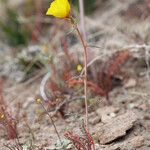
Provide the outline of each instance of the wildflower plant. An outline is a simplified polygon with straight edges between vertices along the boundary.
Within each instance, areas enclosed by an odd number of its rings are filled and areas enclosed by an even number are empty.
[[[68,20],[73,26],[76,31],[79,38],[83,47],[84,51],[84,67],[83,67],[79,64],[78,64],[76,69],[78,72],[83,71],[84,73],[84,75],[82,77],[84,84],[84,90],[85,106],[85,119],[84,124],[85,122],[85,127],[87,130],[88,132],[88,109],[87,92],[87,44],[80,31],[76,22],[75,18],[72,17],[71,13],[71,9],[70,4],[68,0],[54,0],[50,5],[50,6],[47,11],[46,14],[47,15],[51,15],[57,18],[64,19]],[[87,148],[90,150],[91,150],[91,145]],[[95,149],[94,144],[93,145],[93,150]],[[86,143],[82,142],[80,143],[84,144]]]
[[[44,105],[42,100],[39,98],[37,100],[36,98],[36,103],[41,105],[47,115],[51,121],[57,135],[60,142],[61,144],[62,142],[62,141],[60,137],[59,133],[56,126],[52,117],[47,110]]]
[[[75,20],[72,16],[71,14],[71,10],[70,3],[69,4],[68,0],[54,0],[50,5],[50,6],[47,11],[46,14],[47,15],[51,15],[57,18],[65,19],[69,21],[70,21],[75,29],[81,42],[84,49],[84,74],[83,78],[84,82],[84,88],[85,104],[85,122],[87,129],[88,127],[88,110],[87,93],[87,46],[86,42],[83,37],[79,30]],[[79,66],[78,65],[77,70],[81,70],[81,67]]]

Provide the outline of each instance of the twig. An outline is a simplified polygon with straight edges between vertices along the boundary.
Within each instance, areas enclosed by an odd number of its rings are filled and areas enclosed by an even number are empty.
[[[129,49],[135,48],[139,49],[140,48],[150,49],[150,45],[142,44],[143,45],[134,44],[136,45],[131,45],[124,47],[127,48],[131,48]]]
[[[45,86],[48,79],[50,78],[51,74],[49,71],[43,78],[40,85],[40,94],[42,98],[46,101],[48,100],[48,99],[45,92]]]
[[[98,56],[96,57],[90,61],[87,65],[87,68],[92,65],[95,61],[99,60],[102,56]],[[82,76],[85,70],[85,67],[84,67],[81,72],[80,75],[81,76]]]
[[[12,147],[6,144],[3,144],[4,146],[10,150],[14,150],[13,146],[12,148],[10,148]]]
[[[36,100],[39,102],[37,103],[40,103],[45,112],[48,116],[49,117],[54,128],[60,142],[62,145],[62,141],[56,126],[52,117],[47,110],[40,99]]]

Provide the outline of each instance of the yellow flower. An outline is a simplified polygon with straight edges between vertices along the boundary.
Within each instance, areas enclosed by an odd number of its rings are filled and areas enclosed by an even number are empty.
[[[78,73],[79,72],[83,69],[81,65],[79,64],[78,63],[76,70],[77,68]]]
[[[67,18],[69,16],[70,10],[70,5],[68,1],[69,0],[54,0],[50,5],[50,6],[47,11],[46,15],[51,15],[55,17],[62,18]]]
[[[4,119],[5,115],[4,114],[0,114],[0,119]]]
[[[42,100],[40,99],[36,99],[36,103],[38,104],[42,104]]]

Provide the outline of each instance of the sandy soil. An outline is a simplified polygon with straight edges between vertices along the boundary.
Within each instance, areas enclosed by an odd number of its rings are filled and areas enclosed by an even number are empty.
[[[97,150],[146,150],[150,149],[150,73],[149,65],[150,61],[150,26],[149,22],[150,12],[150,7],[148,10],[147,6],[150,2],[145,0],[145,4],[138,3],[137,0],[129,1],[131,0],[120,0],[116,1],[108,0],[101,6],[101,1],[97,2],[99,7],[92,16],[86,17],[86,28],[88,36],[89,44],[95,46],[89,48],[89,53],[92,54],[92,60],[97,57],[99,58],[95,62],[108,59],[112,54],[118,51],[127,50],[129,51],[130,55],[129,59],[122,65],[120,71],[114,76],[121,78],[121,85],[113,89],[110,93],[111,106],[107,106],[105,97],[95,95],[89,100],[90,106],[89,123],[90,121],[90,130],[94,138],[96,147]],[[40,96],[39,87],[44,73],[41,71],[39,74],[25,82],[17,84],[12,81],[6,79],[4,86],[4,97],[14,117],[19,111],[19,120],[18,127],[20,143],[24,145],[30,145],[32,140],[37,148],[34,149],[54,149],[52,147],[58,139],[56,135],[53,127],[48,117],[40,106],[34,100]],[[73,129],[75,133],[79,133],[79,127],[84,114],[83,103],[81,100],[70,102],[66,110],[66,116],[64,119],[58,112],[54,118],[57,127],[62,138],[64,138],[64,133],[69,130]],[[132,111],[136,117],[135,121],[132,126],[129,127],[121,137],[117,135],[115,139],[103,145],[99,139],[102,139],[100,131],[104,124],[106,124],[117,117],[124,114],[129,111]],[[3,128],[0,128],[0,150],[4,150],[8,149],[2,145],[7,143],[13,145],[14,141],[7,140],[6,133]],[[69,49],[81,49],[81,45],[77,43]],[[141,14],[142,11],[143,17]]]

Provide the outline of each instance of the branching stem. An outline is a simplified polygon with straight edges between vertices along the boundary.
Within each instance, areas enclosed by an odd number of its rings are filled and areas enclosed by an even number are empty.
[[[62,145],[62,141],[56,126],[52,117],[48,112],[44,105],[41,103],[41,105],[46,113],[50,119],[53,126],[57,135],[60,142]]]

